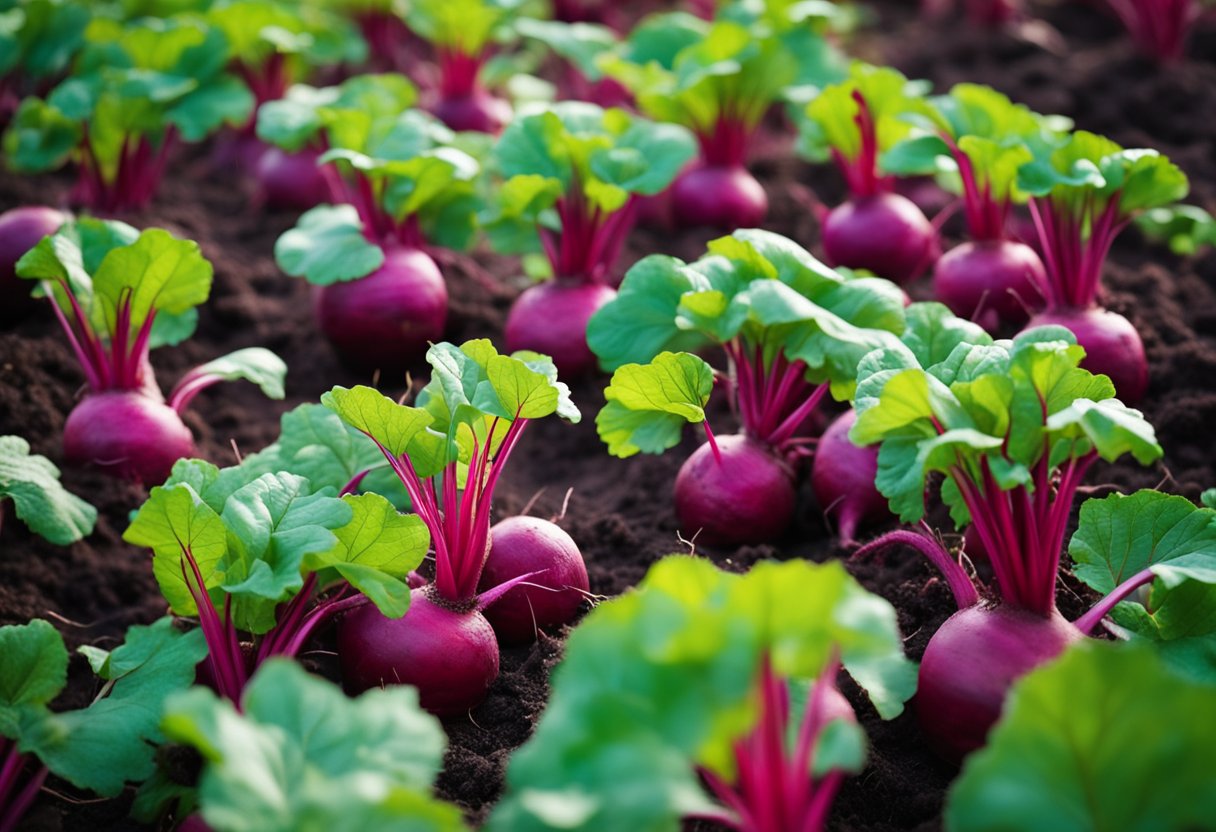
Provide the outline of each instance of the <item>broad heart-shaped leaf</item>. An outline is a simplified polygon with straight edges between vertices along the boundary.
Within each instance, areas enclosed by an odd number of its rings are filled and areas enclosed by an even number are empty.
[[[162,310],[171,314],[181,314],[205,302],[210,293],[213,273],[212,266],[202,255],[197,242],[177,239],[163,229],[150,229],[142,232],[133,244],[111,250],[101,262],[93,276],[94,303],[90,313],[91,323],[102,330],[116,336],[120,312],[124,305],[129,304],[129,330],[132,338],[148,316]]]
[[[327,681],[309,675],[293,661],[274,658],[261,666],[244,692],[241,712],[202,687],[178,694],[167,703],[163,729],[170,738],[197,748],[206,760],[197,792],[202,816],[212,828],[234,832],[287,832],[298,830],[410,829],[419,832],[456,832],[463,829],[459,810],[430,798],[431,785],[441,766],[446,740],[438,721],[418,708],[417,690],[405,685],[373,690],[352,700]]]
[[[1211,749],[1216,742],[1216,690],[1175,677],[1150,650],[1143,647],[1088,640],[1071,647],[1062,658],[1026,675],[1014,686],[986,747],[972,754],[948,795],[945,818],[949,832],[1005,832],[1009,830],[1050,829],[1062,832],[1180,832],[1210,828],[1216,813],[1216,767],[1211,766]]]
[[[59,483],[59,469],[45,457],[31,454],[28,442],[18,436],[0,436],[0,511],[5,498],[11,499],[17,516],[35,533],[58,545],[67,545],[83,538],[92,532],[97,516],[96,508],[68,491]]]
[[[282,399],[285,395],[284,384],[287,368],[282,359],[272,352],[264,348],[256,347],[237,350],[224,356],[212,360],[192,370],[190,376],[216,378],[228,381],[245,380],[257,385],[266,396],[273,399]]]
[[[306,554],[303,565],[310,571],[331,570],[371,599],[385,616],[396,618],[404,615],[409,605],[409,588],[404,578],[423,561],[430,542],[430,535],[421,518],[414,514],[400,514],[389,500],[376,494],[348,495],[342,499],[352,508],[353,518],[343,527],[334,530],[336,541],[334,547],[326,551]]]
[[[35,619],[26,624],[0,627],[0,737],[18,738],[22,718],[27,710],[39,713],[61,692],[66,683],[69,657],[61,636],[51,624],[41,619]]]
[[[710,290],[710,285],[705,277],[678,259],[662,255],[649,255],[630,268],[621,284],[618,295],[600,308],[588,322],[587,341],[603,369],[613,371],[625,364],[647,362],[662,351],[696,350],[709,342],[701,333],[679,329],[676,315],[683,296],[688,292]]]
[[[385,259],[384,251],[364,236],[362,223],[355,208],[348,205],[337,206],[320,205],[302,214],[296,226],[280,236],[275,245],[275,259],[280,268],[289,275],[304,278],[313,284],[323,286],[367,276],[382,266]]]
[[[680,817],[716,807],[700,787],[696,766],[707,766],[729,780],[733,775],[733,742],[748,733],[757,716],[753,693],[764,655],[770,656],[779,675],[790,680],[816,679],[837,651],[886,717],[895,715],[914,688],[915,668],[905,660],[893,610],[885,601],[865,593],[838,564],[816,565],[801,561],[760,564],[744,576],[723,573],[705,560],[673,555],[655,564],[636,590],[603,604],[585,618],[569,639],[564,660],[554,674],[552,698],[532,738],[514,756],[508,769],[508,789],[488,824],[491,831],[563,830],[679,830]]]
[[[209,590],[223,582],[224,558],[228,551],[227,530],[218,512],[202,500],[192,487],[184,483],[153,488],[148,499],[140,508],[123,536],[125,542],[153,549],[153,571],[162,592],[175,615],[196,616],[199,610],[190,588]],[[187,562],[186,551],[193,557],[203,584],[200,588],[196,577]]]
[[[134,626],[128,630],[124,644],[111,652],[108,661],[108,678],[114,683],[107,696],[97,700],[84,709],[29,718],[24,726],[20,748],[36,755],[51,771],[79,787],[110,797],[118,795],[127,783],[145,781],[154,771],[155,744],[162,741],[159,726],[166,697],[193,684],[196,666],[208,653],[201,631],[177,632],[170,618],[163,618],[149,626]]]
[[[234,600],[233,619],[237,627],[255,634],[265,633],[276,624],[275,607],[295,594],[303,584],[301,570],[306,556],[328,551],[336,544],[335,531],[351,522],[352,508],[327,492],[315,493],[305,478],[285,473],[269,473],[261,476],[235,492],[226,501],[220,517],[227,529],[228,556],[221,588]]]
[[[596,417],[598,435],[607,445],[610,454],[624,458],[640,452],[659,453],[678,444],[683,426],[688,423],[700,423],[706,419],[704,408],[713,389],[714,375],[712,368],[702,359],[692,354],[663,352],[646,365],[628,364],[617,369],[604,393],[607,403]]]
[[[364,386],[350,388],[336,387],[322,396],[321,403],[338,415],[346,424],[371,438],[386,456],[396,459],[406,455],[419,477],[425,478],[433,475],[458,458],[459,449],[449,436],[442,435],[431,428],[435,417],[425,409],[398,404],[372,388]]]

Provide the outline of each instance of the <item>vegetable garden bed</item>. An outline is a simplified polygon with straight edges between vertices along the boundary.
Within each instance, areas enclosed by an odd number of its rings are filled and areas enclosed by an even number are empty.
[[[1080,3],[1039,4],[1034,11],[1064,38],[1058,53],[1009,34],[985,34],[955,21],[927,22],[897,0],[874,2],[877,19],[850,51],[876,63],[885,62],[944,91],[957,82],[987,83],[1040,112],[1072,116],[1079,127],[1106,135],[1126,146],[1159,148],[1191,177],[1192,203],[1216,210],[1216,32],[1200,32],[1185,60],[1160,68],[1135,55],[1113,21]],[[286,400],[271,402],[246,384],[200,395],[185,418],[203,458],[223,465],[264,447],[279,436],[278,415],[333,388],[374,382],[345,368],[314,329],[309,285],[283,276],[272,256],[276,239],[296,221],[295,212],[252,209],[247,185],[229,171],[214,171],[205,149],[177,153],[151,206],[124,218],[138,228],[157,226],[197,242],[215,267],[215,285],[193,341],[157,352],[159,377],[170,382],[200,362],[242,347],[267,346],[289,366]],[[1095,465],[1087,482],[1126,491],[1157,486],[1195,501],[1216,479],[1216,249],[1180,257],[1132,230],[1115,243],[1106,271],[1107,307],[1130,317],[1146,343],[1151,383],[1141,406],[1166,455],[1150,468],[1129,462]],[[511,467],[497,492],[496,515],[555,516],[582,548],[593,594],[612,597],[635,585],[660,556],[682,549],[670,494],[680,463],[700,442],[689,430],[677,453],[617,460],[607,456],[591,418],[575,426],[548,419],[531,427],[517,453],[529,462]],[[145,551],[121,541],[130,511],[145,498],[145,488],[80,469],[64,469],[63,483],[99,508],[97,531],[69,548],[52,545],[8,521],[0,538],[0,626],[52,615],[69,645],[116,643],[129,625],[150,623],[166,611]],[[500,793],[509,754],[526,739],[548,700],[548,674],[562,654],[562,639],[543,636],[534,646],[503,648],[501,673],[486,700],[468,716],[444,721],[451,742],[437,794],[460,805],[472,823],[483,822]],[[943,798],[955,770],[929,750],[910,710],[891,722],[880,720],[861,690],[848,683],[844,689],[872,745],[866,771],[844,783],[827,828],[870,832],[940,829]],[[83,378],[50,312],[41,308],[17,327],[0,333],[0,434],[22,434],[35,452],[58,460],[63,427]],[[768,228],[817,251],[816,197],[832,205],[844,193],[836,171],[797,160],[788,141],[765,135],[751,167],[770,196]],[[511,301],[524,288],[516,259],[479,251],[441,260],[451,299],[446,339],[500,338]],[[895,604],[909,659],[919,662],[929,638],[955,610],[949,589],[930,566],[906,553],[846,566],[863,586]],[[842,555],[804,483],[794,528],[778,543],[697,551],[734,572],[770,557],[823,560]],[[90,802],[63,781],[51,780],[59,796],[41,800],[23,830],[126,829],[129,800]],[[712,232],[664,232],[642,227],[629,238],[618,270],[655,251],[695,261]],[[58,204],[72,185],[68,176],[21,177],[5,172],[0,175],[0,211],[20,204]],[[1098,595],[1066,573],[1056,602],[1070,621],[1092,605]],[[75,657],[64,702],[77,708],[91,700],[96,684],[83,658]],[[586,417],[600,408],[606,377],[572,381],[573,395]],[[337,678],[333,656],[321,651],[304,656],[305,665]],[[404,378],[380,375],[376,386],[394,397],[405,389]],[[732,416],[722,407],[711,419],[727,427]],[[962,230],[951,222],[946,233],[957,240]],[[924,281],[909,287],[914,296],[924,295]]]

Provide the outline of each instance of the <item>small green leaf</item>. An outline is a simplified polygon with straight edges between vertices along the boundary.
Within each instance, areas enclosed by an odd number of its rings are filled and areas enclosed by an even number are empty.
[[[61,636],[50,623],[36,618],[25,625],[12,625],[0,627],[0,735],[15,740],[23,711],[29,708],[46,706],[60,693],[66,684],[69,657]]]
[[[599,436],[607,445],[610,454],[624,458],[640,452],[659,453],[677,444],[684,424],[704,422],[704,408],[713,389],[714,375],[712,368],[703,360],[688,353],[662,352],[647,365],[627,364],[617,369],[604,393],[608,403],[599,413],[596,420]]]
[[[267,397],[274,399],[283,399],[285,395],[284,384],[287,368],[282,359],[267,349],[254,347],[237,350],[229,354],[203,364],[191,371],[190,375],[196,377],[217,377],[226,381],[245,380],[257,385]]]
[[[366,239],[356,210],[350,205],[337,206],[321,205],[309,210],[301,216],[296,226],[280,236],[275,245],[275,259],[280,268],[289,275],[304,278],[315,285],[323,286],[367,276],[382,266],[385,258],[383,250]]]
[[[67,545],[83,538],[92,532],[97,518],[97,511],[93,506],[64,489],[59,482],[59,469],[45,457],[31,454],[28,442],[18,436],[0,436],[0,502],[5,498],[12,498],[16,515],[35,533],[58,545]]]

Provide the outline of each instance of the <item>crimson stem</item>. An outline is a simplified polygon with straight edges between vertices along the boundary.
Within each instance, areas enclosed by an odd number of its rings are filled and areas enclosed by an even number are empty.
[[[829,389],[827,384],[814,385],[805,380],[807,365],[801,360],[790,361],[778,350],[771,350],[740,336],[723,345],[731,364],[737,413],[746,434],[779,449],[788,445],[803,422],[816,409]]]

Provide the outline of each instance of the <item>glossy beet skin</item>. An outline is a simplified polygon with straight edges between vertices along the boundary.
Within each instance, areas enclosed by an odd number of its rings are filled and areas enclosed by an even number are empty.
[[[505,326],[506,351],[530,350],[552,357],[561,377],[573,376],[589,372],[596,367],[596,359],[586,341],[586,326],[593,314],[616,295],[616,290],[602,284],[557,279],[537,284],[524,291],[512,305]]]
[[[1047,280],[1042,260],[1036,252],[1025,244],[1010,240],[967,242],[947,252],[936,264],[934,270],[934,296],[958,316],[973,320],[992,332],[1002,323],[1024,324],[1030,316],[1029,310],[1041,308]]]
[[[458,132],[471,131],[497,135],[512,118],[513,111],[509,102],[492,94],[484,89],[477,88],[467,95],[442,97],[432,109],[433,114],[449,128]]]
[[[263,203],[272,208],[304,211],[331,200],[330,187],[317,163],[320,153],[307,148],[291,154],[278,147],[269,147],[258,160],[255,171]]]
[[[1148,366],[1143,343],[1138,332],[1127,318],[1117,313],[1096,306],[1084,310],[1052,309],[1034,316],[1027,327],[1053,325],[1062,326],[1073,332],[1079,345],[1085,349],[1086,355],[1080,366],[1093,373],[1109,375],[1120,399],[1131,405],[1143,397],[1148,385]]]
[[[789,526],[795,512],[796,496],[792,471],[770,446],[741,434],[717,437],[720,460],[716,457],[710,444],[701,445],[680,468],[675,485],[675,502],[682,533],[691,540],[694,534],[697,542],[715,546],[763,542],[780,536]]]
[[[442,275],[431,257],[418,248],[394,248],[387,250],[384,265],[366,277],[317,288],[314,294],[314,312],[320,329],[344,360],[356,369],[402,370],[421,360],[431,342],[441,340],[446,323],[448,295]]]
[[[491,546],[478,586],[480,593],[518,577],[535,572],[524,584],[510,589],[486,609],[485,614],[502,644],[523,644],[535,639],[537,629],[568,624],[575,617],[590,589],[586,568],[577,544],[565,531],[552,522],[537,517],[518,516],[505,519],[491,528]]]
[[[988,731],[997,720],[1010,687],[1022,675],[1059,655],[1071,644],[1086,637],[1054,609],[1048,618],[1007,604],[990,607],[981,603],[966,607],[949,618],[929,641],[921,663],[916,698],[916,711],[925,734],[940,754],[955,761],[984,744]]]
[[[366,604],[345,615],[338,626],[338,651],[345,688],[352,694],[389,684],[410,684],[419,689],[421,707],[437,716],[463,715],[481,703],[499,670],[499,647],[493,629],[485,617],[475,609],[456,611],[435,600],[431,586],[412,590],[409,611],[400,619],[387,619],[373,604]]]
[[[671,186],[672,210],[677,221],[685,227],[707,226],[729,231],[760,226],[768,210],[768,200],[763,187],[743,165],[728,166],[710,165],[702,163],[689,168],[678,177]]]
[[[887,502],[875,486],[878,454],[876,447],[859,448],[849,440],[848,433],[856,420],[856,412],[851,408],[834,421],[823,434],[816,447],[812,465],[811,484],[823,513],[836,517],[841,543],[847,545],[854,542],[856,529],[864,521],[879,520],[890,516]]]
[[[21,319],[34,307],[35,301],[31,296],[32,284],[16,276],[16,262],[44,237],[54,234],[69,217],[62,212],[45,206],[21,206],[0,214],[0,323],[10,323]]]
[[[116,390],[89,394],[77,404],[70,414],[64,428],[64,459],[70,465],[93,466],[117,477],[138,480],[149,486],[164,482],[177,459],[196,456],[192,435],[175,410],[144,392]]]
[[[830,265],[858,269],[866,269],[881,277],[903,284],[919,275],[935,259],[937,243],[934,227],[916,205],[902,195],[886,192],[880,192],[873,195],[850,199],[829,212],[823,223],[822,234],[825,253]]]

